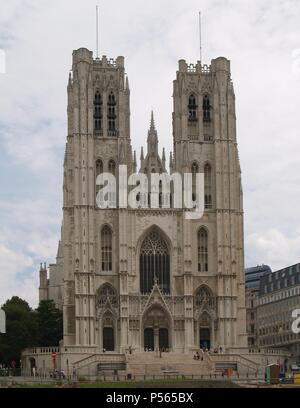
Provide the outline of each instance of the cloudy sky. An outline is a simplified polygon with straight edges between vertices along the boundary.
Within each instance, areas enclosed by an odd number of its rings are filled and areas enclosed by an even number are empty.
[[[300,120],[300,0],[154,0],[150,2],[134,0],[101,0],[100,53],[112,57],[124,55],[131,88],[131,122],[133,147],[139,151],[141,142],[145,141],[152,107],[154,111],[160,139],[160,150],[164,145],[168,151],[172,148],[171,114],[172,110],[172,82],[175,77],[179,58],[195,63],[199,58],[198,10],[203,12],[203,59],[205,63],[218,56],[225,56],[230,59],[237,100],[238,136],[244,186],[246,267],[266,263],[275,270],[300,261],[300,219],[299,214],[300,192]],[[38,270],[40,262],[53,262],[55,258],[62,214],[62,166],[66,134],[66,87],[73,49],[84,47],[95,50],[95,6],[97,2],[93,0],[0,0],[0,72],[3,67],[3,53],[6,57],[6,72],[0,75],[0,304],[14,294],[27,299],[33,307],[37,304]]]

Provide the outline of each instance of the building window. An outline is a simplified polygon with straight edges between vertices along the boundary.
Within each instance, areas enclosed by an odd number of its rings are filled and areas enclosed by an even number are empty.
[[[197,121],[197,109],[198,107],[196,102],[196,98],[194,94],[192,94],[191,96],[190,94],[188,107],[189,113],[189,120],[190,122],[194,122]]]
[[[97,307],[102,308],[106,306],[108,304],[114,307],[118,307],[118,296],[117,292],[113,286],[107,283],[106,283],[99,288],[96,295],[96,303]]]
[[[96,165],[96,177],[103,173],[103,164],[102,160],[98,159],[100,160],[97,160]]]
[[[209,288],[205,286],[200,286],[202,287],[198,288],[195,294],[194,298],[195,306],[199,308],[205,306],[209,309],[213,309],[215,306],[215,299],[212,292]]]
[[[197,175],[199,172],[199,167],[197,163],[195,162],[194,161],[191,168],[192,176],[192,200],[195,201],[196,201],[197,198],[196,193],[197,179]]]
[[[116,128],[116,117],[117,119],[116,111],[116,107],[117,103],[116,102],[115,96],[112,91],[109,95],[108,100],[108,127],[109,135],[111,136],[115,136]]]
[[[203,99],[203,121],[206,122],[210,122],[211,120],[211,116],[210,111],[211,109],[209,96],[207,95],[205,95]]]
[[[97,177],[101,174],[103,173],[103,164],[102,159],[101,161],[100,159],[96,161],[95,172],[95,181],[97,181]],[[100,188],[101,187],[96,185],[96,197],[98,193],[100,189]]]
[[[158,230],[154,228],[145,239],[142,245],[140,255],[140,287],[141,293],[146,294],[150,293],[156,281],[163,293],[168,294],[170,293],[170,257],[168,247]]]
[[[207,229],[201,228],[198,233],[198,272],[207,272],[208,270],[208,234],[206,230]]]
[[[114,161],[112,160],[110,160],[109,163],[108,167],[109,171],[109,173],[113,174],[114,176],[116,172],[116,165]]]
[[[111,272],[112,270],[112,231],[109,226],[105,226],[102,228],[101,235],[101,249],[102,267],[102,271],[107,272]]]
[[[210,164],[207,163],[204,168],[204,178],[205,202],[205,209],[211,209],[212,207],[212,173]]]
[[[94,104],[94,128],[95,132],[100,132],[102,129],[102,100],[101,95],[99,91],[97,91],[95,95]]]

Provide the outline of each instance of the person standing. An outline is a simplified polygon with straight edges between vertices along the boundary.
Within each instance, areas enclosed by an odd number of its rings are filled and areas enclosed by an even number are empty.
[[[73,368],[73,380],[76,381],[77,377],[77,371],[75,365]]]

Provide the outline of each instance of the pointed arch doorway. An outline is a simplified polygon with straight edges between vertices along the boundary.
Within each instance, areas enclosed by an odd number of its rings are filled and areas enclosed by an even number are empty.
[[[146,313],[143,319],[143,339],[142,343],[144,346],[144,350],[152,351],[160,349],[165,350],[170,350],[171,346],[171,325],[170,318],[167,313],[162,307],[158,305],[153,305]]]
[[[216,301],[212,291],[207,286],[203,285],[196,290],[194,297],[194,306],[196,315],[195,322],[195,344],[199,347],[203,349],[210,349],[214,347],[215,322],[215,307]]]

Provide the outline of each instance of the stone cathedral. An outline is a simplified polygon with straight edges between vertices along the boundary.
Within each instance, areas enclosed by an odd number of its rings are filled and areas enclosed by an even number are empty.
[[[104,57],[94,59],[92,51],[82,48],[73,52],[73,64],[68,83],[68,131],[64,163],[63,204],[63,221],[56,263],[50,266],[49,277],[46,266],[40,266],[40,300],[52,298],[63,311],[64,321],[64,336],[60,346],[72,362],[104,351],[124,354],[130,349],[137,352],[161,349],[176,353],[185,353],[202,348],[241,348],[247,345],[244,275],[243,208],[241,177],[236,131],[235,95],[230,70],[230,61],[223,57],[211,60],[211,65],[187,64],[185,60],[180,60],[173,88],[173,149],[169,161],[169,173],[204,173],[205,210],[202,219],[188,220],[185,216],[186,209],[166,208],[100,209],[96,205],[96,177],[103,172],[118,175],[118,165],[128,165],[128,174],[141,173],[148,175],[167,172],[165,149],[160,157],[158,149],[158,133],[152,112],[147,141],[147,152],[141,151],[140,165],[132,149],[130,134],[130,92],[129,81],[125,74],[123,56],[115,60]]]

